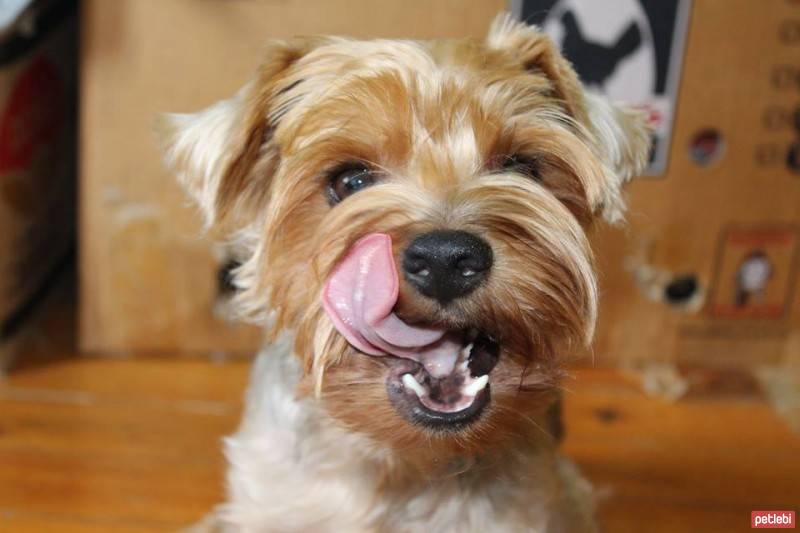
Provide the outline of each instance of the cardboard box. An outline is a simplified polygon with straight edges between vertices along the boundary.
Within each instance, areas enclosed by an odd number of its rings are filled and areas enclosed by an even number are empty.
[[[77,36],[74,3],[68,2],[33,2],[32,8],[18,16],[14,14],[5,30],[0,32],[0,342],[8,341],[15,333],[37,295],[74,245],[74,190],[76,71]]]
[[[703,365],[744,366],[777,361],[800,351],[800,299],[796,293],[800,215],[800,173],[788,164],[797,160],[800,32],[795,4],[786,0],[695,0],[689,4],[688,33],[674,56],[682,62],[671,110],[672,118],[656,175],[636,180],[629,188],[629,222],[622,228],[600,228],[594,238],[602,286],[601,321],[593,353],[596,364],[625,364],[646,360],[676,361]],[[160,111],[193,111],[232,93],[244,82],[259,59],[259,48],[266,38],[315,33],[339,33],[359,36],[412,37],[482,35],[504,2],[482,0],[382,2],[350,0],[296,2],[185,0],[158,2],[154,0],[90,0],[84,3],[81,220],[82,346],[91,351],[253,351],[260,342],[258,331],[214,317],[219,291],[218,271],[225,257],[215,257],[211,244],[199,236],[199,218],[162,164],[150,132],[151,118]],[[562,9],[580,1],[558,2]]]
[[[156,113],[198,110],[234,93],[250,76],[261,59],[259,51],[269,37],[285,38],[300,34],[347,34],[362,37],[413,37],[484,35],[494,15],[505,7],[502,0],[417,0],[376,2],[372,0],[239,0],[235,2],[219,0],[87,0],[83,5],[81,143],[81,345],[85,350],[102,352],[193,351],[226,351],[252,353],[261,341],[259,332],[246,326],[230,324],[214,315],[220,293],[220,269],[226,262],[200,234],[200,219],[171,175],[165,171],[150,128]]]
[[[800,351],[800,298],[796,291],[800,262],[800,167],[791,155],[800,142],[800,62],[800,25],[796,3],[780,0],[693,0],[668,166],[663,176],[636,180],[630,185],[628,223],[624,228],[600,230],[595,243],[601,266],[603,294],[600,324],[594,351],[599,364],[661,360],[693,365],[742,368],[785,361]],[[719,153],[707,157],[717,134]],[[695,294],[684,294],[689,281],[695,281]]]

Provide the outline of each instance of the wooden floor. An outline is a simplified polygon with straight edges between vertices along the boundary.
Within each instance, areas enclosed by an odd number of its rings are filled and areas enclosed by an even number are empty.
[[[15,369],[0,385],[0,532],[132,532],[173,531],[201,517],[222,496],[220,438],[235,427],[248,368],[246,361],[217,361],[171,357],[118,359],[74,356],[68,341],[51,332],[45,322]],[[564,452],[575,459],[598,489],[602,524],[607,532],[719,532],[748,531],[751,509],[800,509],[800,438],[792,434],[755,392],[696,393],[676,404],[645,397],[632,377],[606,370],[579,370],[568,383],[565,410],[567,433]]]

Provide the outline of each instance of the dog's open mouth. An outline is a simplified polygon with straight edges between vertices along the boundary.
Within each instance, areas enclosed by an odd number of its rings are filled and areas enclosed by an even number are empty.
[[[492,339],[476,330],[470,330],[461,334],[463,341],[455,364],[450,373],[438,376],[431,374],[422,363],[408,359],[392,358],[388,361],[390,369],[386,384],[390,400],[401,415],[412,423],[436,430],[456,430],[461,429],[478,418],[490,401],[490,375],[499,358],[499,346]]]
[[[408,322],[397,315],[394,308],[398,300],[399,283],[393,257],[391,239],[388,235],[375,233],[364,237],[354,244],[330,275],[322,295],[323,306],[335,327],[353,347],[366,355],[384,357],[390,369],[387,384],[390,399],[400,414],[413,423],[439,429],[457,429],[476,419],[489,402],[490,374],[499,357],[499,346],[489,335],[474,328],[454,331],[440,325],[430,325]]]

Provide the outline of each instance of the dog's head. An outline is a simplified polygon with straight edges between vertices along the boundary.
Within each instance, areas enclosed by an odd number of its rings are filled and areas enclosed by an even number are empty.
[[[209,225],[231,234],[246,258],[237,275],[239,310],[268,324],[276,332],[291,328],[306,373],[299,392],[315,395],[333,419],[394,449],[436,454],[476,451],[528,432],[556,385],[560,358],[591,339],[596,317],[597,289],[586,231],[596,218],[617,219],[622,211],[620,188],[645,163],[649,139],[642,116],[584,92],[573,70],[542,33],[501,15],[485,40],[394,41],[321,38],[272,43],[256,76],[238,94],[195,115],[168,115],[162,128],[169,161],[200,206]]]

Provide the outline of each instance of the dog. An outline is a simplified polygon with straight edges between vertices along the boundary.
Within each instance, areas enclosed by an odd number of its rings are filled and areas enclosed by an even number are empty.
[[[619,221],[624,211],[622,186],[646,164],[649,136],[643,115],[585,91],[572,68],[543,33],[502,13],[484,39],[413,41],[318,37],[270,42],[258,72],[236,95],[195,114],[164,115],[158,125],[168,164],[199,206],[208,228],[228,238],[241,263],[232,276],[237,289],[233,304],[242,317],[263,324],[269,341],[255,362],[240,428],[225,441],[228,499],[196,529],[206,531],[376,531],[594,531],[591,490],[572,465],[557,454],[554,417],[564,361],[591,341],[596,320],[598,291],[588,233],[597,220]]]

